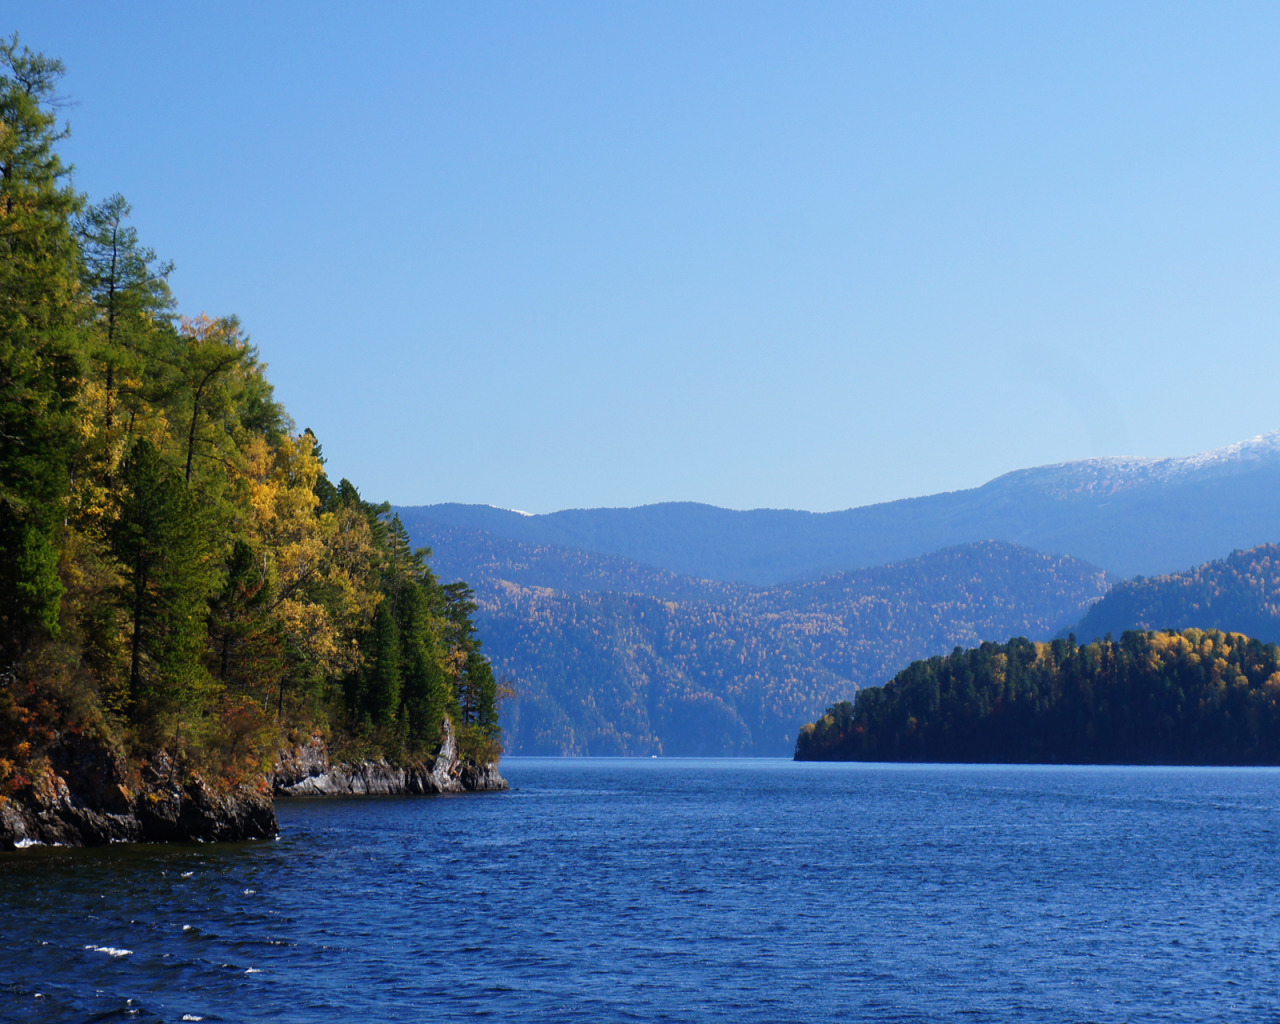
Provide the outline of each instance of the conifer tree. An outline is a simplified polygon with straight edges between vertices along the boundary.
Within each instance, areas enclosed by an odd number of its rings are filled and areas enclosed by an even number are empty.
[[[121,477],[124,492],[120,517],[114,524],[113,540],[121,561],[125,600],[131,626],[129,686],[134,718],[148,719],[168,710],[195,708],[210,686],[202,659],[207,643],[208,602],[217,582],[211,574],[203,541],[205,530],[198,507],[181,476],[146,439],[136,442],[122,468]]]
[[[117,193],[101,203],[91,206],[77,222],[83,259],[82,281],[96,308],[89,352],[91,365],[101,382],[102,439],[100,445],[107,485],[124,449],[119,425],[122,389],[131,386],[136,392],[161,366],[158,326],[169,320],[174,303],[167,281],[174,264],[158,261],[154,251],[138,244],[137,230],[127,223],[133,208]]]
[[[69,495],[75,401],[79,385],[81,354],[76,329],[80,313],[77,295],[77,248],[70,220],[82,203],[68,181],[69,172],[53,147],[67,133],[59,128],[52,107],[64,65],[22,47],[16,35],[0,43],[0,658],[10,661],[35,634],[57,632],[62,588],[58,573],[58,534]]]
[[[389,602],[385,600],[377,608],[373,620],[371,662],[365,695],[366,703],[365,709],[375,726],[389,725],[396,720],[400,704],[403,681],[399,631]]]

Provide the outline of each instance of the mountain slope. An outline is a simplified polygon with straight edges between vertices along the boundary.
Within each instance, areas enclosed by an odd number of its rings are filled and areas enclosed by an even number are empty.
[[[414,545],[432,547],[432,568],[443,579],[465,579],[477,588],[499,580],[565,592],[609,592],[643,594],[665,600],[708,600],[751,591],[750,585],[689,577],[621,556],[547,543],[517,541],[486,530],[447,526],[416,515],[414,509],[401,509],[399,513]]]
[[[955,646],[1018,635],[1048,637],[1104,592],[1102,572],[1070,558],[1053,557],[1003,544],[986,541],[875,569],[858,570],[802,585],[754,590],[738,587],[680,601],[633,593],[565,592],[488,577],[477,582],[478,623],[497,672],[511,682],[520,696],[504,710],[505,739],[509,752],[529,754],[790,754],[798,725],[862,685],[877,684],[914,659],[950,651]]]
[[[952,545],[990,538],[1084,559],[1119,577],[1167,572],[1208,560],[1223,551],[1270,542],[1280,537],[1280,438],[1280,431],[1201,455],[1161,459],[1115,458],[1085,460],[1011,472],[977,488],[827,513],[780,510],[734,511],[691,503],[668,503],[629,509],[568,510],[532,516],[483,506],[449,504],[398,509],[411,533],[428,539],[446,527],[478,530],[526,544],[558,546],[620,556],[677,574],[766,586],[909,558]]]
[[[1093,606],[1073,631],[1084,641],[1110,633],[1118,638],[1127,630],[1152,630],[1198,628],[1242,633],[1265,642],[1280,642],[1280,546],[1269,543],[1177,573],[1127,581],[1114,587],[1105,597]]]

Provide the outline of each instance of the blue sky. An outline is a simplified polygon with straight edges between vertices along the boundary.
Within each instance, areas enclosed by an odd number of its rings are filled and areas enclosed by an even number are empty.
[[[76,185],[96,200],[118,191],[132,201],[141,240],[178,265],[172,283],[184,313],[238,314],[269,365],[279,398],[322,439],[332,475],[350,477],[367,497],[399,503],[479,502],[534,511],[692,499],[732,507],[839,508],[978,485],[1007,470],[1096,455],[1186,455],[1280,428],[1280,117],[1280,6],[1263,4],[971,3],[123,3],[28,0],[5,8],[25,44],[63,60]]]

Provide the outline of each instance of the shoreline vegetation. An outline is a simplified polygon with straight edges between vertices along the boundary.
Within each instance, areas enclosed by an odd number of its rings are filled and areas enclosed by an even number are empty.
[[[1237,633],[1189,628],[1180,630],[1132,631],[1081,645],[1072,637],[1039,644],[1020,637],[915,662],[883,686],[861,689],[854,701],[834,704],[821,719],[803,726],[796,743],[795,760],[985,763],[1259,765],[1280,765],[1280,648]]]
[[[506,788],[495,766],[501,753],[500,690],[473,624],[474,598],[467,584],[440,582],[386,503],[367,502],[349,480],[330,481],[318,438],[296,426],[276,399],[257,352],[235,317],[179,317],[167,280],[173,267],[140,243],[123,196],[92,204],[74,189],[57,147],[70,131],[57,117],[61,62],[28,50],[16,35],[0,41],[0,849],[34,841],[81,843],[162,839],[233,839],[274,834],[273,783],[299,749],[325,750],[314,777],[350,775],[380,764],[426,791]]]

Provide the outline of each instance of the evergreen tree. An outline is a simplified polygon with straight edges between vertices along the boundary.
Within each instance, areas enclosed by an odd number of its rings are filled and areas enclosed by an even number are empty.
[[[434,747],[441,735],[441,727],[450,705],[450,687],[441,665],[441,657],[431,619],[431,589],[426,583],[419,583],[406,591],[400,607],[401,636],[404,655],[404,676],[403,703],[408,722],[410,743],[415,748]]]
[[[80,314],[77,298],[78,254],[70,220],[82,202],[68,182],[69,173],[53,147],[65,135],[51,109],[63,65],[21,46],[16,35],[0,44],[0,659],[11,660],[36,635],[58,630],[62,586],[58,573],[58,535],[71,485],[70,464],[73,451],[75,401],[79,386],[81,355],[76,329]]]
[[[154,251],[139,245],[136,230],[127,223],[132,208],[118,193],[89,208],[77,222],[83,258],[82,281],[97,310],[89,355],[95,371],[101,376],[103,435],[100,444],[107,486],[123,447],[118,421],[121,414],[120,391],[130,384],[135,391],[160,368],[157,325],[169,319],[174,303],[167,281],[174,265],[159,262]]]
[[[365,692],[365,711],[376,726],[387,726],[395,721],[399,710],[403,683],[400,637],[393,610],[385,599],[379,605],[373,619],[371,660]]]
[[[171,710],[196,710],[210,685],[202,659],[206,649],[208,601],[216,583],[206,559],[200,510],[178,472],[146,439],[136,442],[122,468],[123,499],[120,517],[114,525],[113,539],[122,564],[125,600],[131,624],[129,686],[134,718],[146,720]]]

